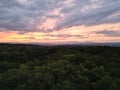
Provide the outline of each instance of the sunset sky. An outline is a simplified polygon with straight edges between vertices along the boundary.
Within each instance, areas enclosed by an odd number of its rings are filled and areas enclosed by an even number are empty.
[[[0,41],[1,43],[5,42],[22,43],[68,43],[89,42],[120,42],[120,0],[0,0]]]

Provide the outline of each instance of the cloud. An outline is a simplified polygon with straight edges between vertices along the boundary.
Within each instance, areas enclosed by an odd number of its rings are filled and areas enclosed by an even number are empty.
[[[119,6],[120,4],[120,0],[10,0],[0,0],[0,29],[1,27],[0,31],[19,31],[20,33],[31,32],[39,31],[42,32],[51,32],[55,30],[67,29],[68,28],[75,26],[83,25],[88,26],[98,25],[100,24],[119,23],[120,21],[120,10]],[[52,26],[52,28],[46,27],[45,23],[51,19],[55,19],[55,23]],[[51,21],[47,23],[47,24],[51,23]],[[41,27],[41,28],[38,27],[42,26]]]
[[[13,1],[5,0],[0,0],[0,27],[2,28],[6,28],[4,29],[10,30],[25,31],[25,32],[34,31],[37,29],[36,27],[38,23],[42,23],[44,21],[43,16],[45,16],[47,12],[51,10],[53,8],[49,5],[50,3],[50,1],[48,0],[26,0],[26,1],[26,3],[22,1],[25,1],[25,0],[11,0]]]
[[[91,0],[91,3],[90,0],[76,0],[76,4],[72,7],[72,10],[71,7],[69,8],[67,14],[66,14],[66,10],[67,12],[66,8],[62,8],[62,12],[64,13],[67,15],[65,17],[64,19],[63,19],[57,24],[55,29],[69,28],[69,27],[82,25],[89,26],[97,25],[102,24],[116,23],[120,22],[120,7],[119,9],[120,0],[115,0],[117,1],[112,0],[108,1],[110,0]],[[92,2],[93,1],[95,2]]]
[[[62,39],[69,38],[87,38],[89,36],[82,35],[78,35],[66,34],[46,34],[47,37],[60,38],[64,38]]]
[[[110,30],[103,30],[101,31],[96,31],[95,34],[102,34],[106,36],[115,37],[120,37],[120,31]]]
[[[6,8],[7,8],[10,7],[8,8],[15,7],[21,7],[21,5],[18,0],[11,0],[13,1],[5,0],[0,0],[0,4],[1,2],[0,6]]]

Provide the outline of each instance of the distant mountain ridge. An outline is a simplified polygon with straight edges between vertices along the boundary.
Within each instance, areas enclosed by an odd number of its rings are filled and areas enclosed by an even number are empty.
[[[1,44],[16,44],[29,45],[36,45],[49,46],[63,45],[68,45],[68,46],[72,45],[73,47],[73,45],[82,46],[107,46],[116,47],[120,47],[120,42],[115,42],[103,43],[89,42],[74,42],[60,43],[40,43],[36,42],[38,43],[34,42],[35,43],[32,42],[30,43],[0,43]]]

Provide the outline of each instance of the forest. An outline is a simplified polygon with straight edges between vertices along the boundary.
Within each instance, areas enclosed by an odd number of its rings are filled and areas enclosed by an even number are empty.
[[[0,90],[120,90],[120,47],[100,46],[80,46],[74,45],[48,46],[33,45],[15,44],[0,44]]]

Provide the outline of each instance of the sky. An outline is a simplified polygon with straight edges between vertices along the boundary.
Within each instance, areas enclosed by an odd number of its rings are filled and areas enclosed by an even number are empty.
[[[3,43],[9,42],[16,43],[69,43],[90,42],[120,42],[120,0],[0,0],[0,42]]]

